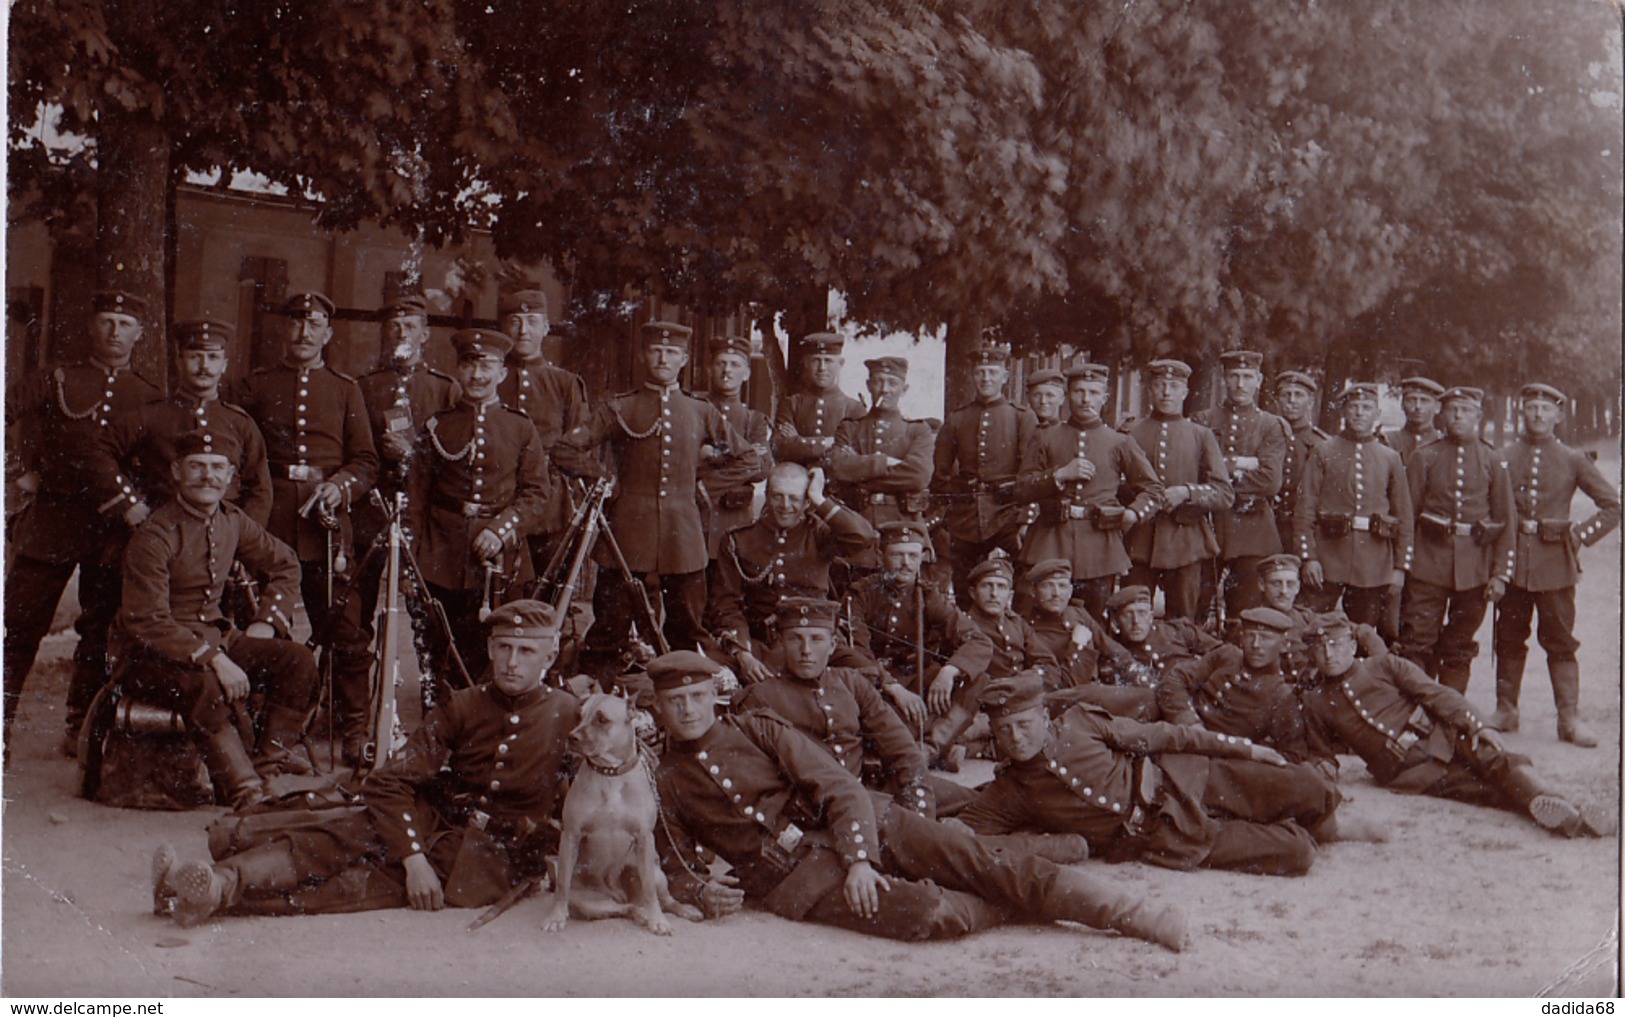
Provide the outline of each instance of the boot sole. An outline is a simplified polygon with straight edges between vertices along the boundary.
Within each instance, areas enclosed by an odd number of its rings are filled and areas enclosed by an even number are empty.
[[[1581,810],[1573,804],[1562,798],[1552,795],[1540,795],[1531,801],[1528,807],[1528,812],[1537,824],[1547,830],[1563,833],[1578,829],[1582,819]]]
[[[201,862],[192,862],[183,866],[174,874],[173,884],[177,893],[175,915],[177,923],[183,927],[194,927],[208,920],[220,908],[221,894],[217,884],[217,877],[211,867]]]
[[[175,899],[177,895],[172,880],[178,859],[172,845],[165,843],[157,849],[151,861],[151,873],[153,889],[153,914],[157,916],[165,916],[172,913]]]
[[[1559,740],[1583,748],[1595,748],[1598,744],[1598,740],[1588,733],[1583,735],[1577,732],[1561,730],[1558,733]]]

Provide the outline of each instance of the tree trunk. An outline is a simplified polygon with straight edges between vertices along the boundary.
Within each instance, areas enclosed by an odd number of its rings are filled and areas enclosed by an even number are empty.
[[[972,353],[981,343],[984,322],[979,314],[968,312],[949,319],[946,335],[944,416],[974,398]]]
[[[171,181],[169,136],[164,126],[108,102],[100,109],[97,136],[97,222],[96,259],[98,288],[127,290],[148,301],[144,340],[135,347],[132,363],[136,371],[165,388],[167,365],[166,233],[173,227],[167,218],[173,207],[169,194]]]
[[[787,384],[780,394],[781,398],[795,391],[801,386],[803,375],[799,345],[800,339],[809,334],[830,330],[829,293],[827,287],[811,287],[798,295],[797,299],[783,312],[782,325],[788,337],[788,368],[786,372]]]

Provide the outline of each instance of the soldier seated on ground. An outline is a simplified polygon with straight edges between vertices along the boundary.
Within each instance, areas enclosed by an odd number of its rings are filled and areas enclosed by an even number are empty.
[[[1565,837],[1608,836],[1618,827],[1613,819],[1581,808],[1557,792],[1534,771],[1529,758],[1507,751],[1500,733],[1487,725],[1463,695],[1429,677],[1415,664],[1396,654],[1357,660],[1354,626],[1340,610],[1320,616],[1310,633],[1316,670],[1303,683],[1301,698],[1309,747],[1335,767],[1335,753],[1360,755],[1377,784],[1392,790],[1498,807],[1528,815],[1540,826]]]
[[[126,694],[170,708],[182,715],[221,797],[235,807],[249,806],[264,797],[263,776],[311,772],[310,766],[290,751],[300,739],[318,675],[310,650],[288,638],[299,597],[300,568],[292,549],[261,528],[243,510],[225,500],[240,453],[232,431],[191,432],[175,440],[172,473],[176,498],[157,509],[133,535],[125,553],[122,604],[109,642],[120,662],[116,677]],[[254,622],[239,634],[223,614],[222,599],[234,560],[267,580]],[[237,725],[239,713],[256,690],[265,701],[253,760]]]
[[[367,778],[362,787],[363,808],[290,811],[250,817],[223,851],[211,835],[215,865],[195,861],[180,866],[170,845],[160,847],[153,861],[155,909],[172,911],[179,924],[193,926],[220,912],[267,914],[332,913],[405,906],[420,910],[491,905],[522,879],[543,871],[545,856],[557,850],[557,831],[552,823],[563,795],[568,737],[580,708],[576,697],[546,685],[545,677],[558,652],[558,623],[550,604],[518,599],[495,610],[487,620],[491,681],[453,694],[427,717],[401,750]],[[258,836],[244,835],[256,819]]]
[[[1109,633],[1124,652],[1111,654],[1101,665],[1101,680],[1107,684],[1154,689],[1167,669],[1175,664],[1198,657],[1216,648],[1220,642],[1189,619],[1159,619],[1155,617],[1151,591],[1145,586],[1128,586],[1116,592],[1108,601]]]
[[[950,938],[1011,922],[1073,921],[1181,949],[1188,938],[1183,919],[1174,909],[1160,908],[1026,851],[1002,856],[981,840],[868,791],[822,747],[767,711],[717,717],[717,664],[698,653],[679,651],[655,659],[648,666],[655,690],[655,715],[670,740],[657,775],[664,820],[656,830],[674,897],[699,905],[709,918],[723,917],[750,902],[781,916],[902,940]],[[714,876],[697,861],[701,843],[733,866],[730,877]]]
[[[1173,869],[1216,868],[1275,875],[1298,875],[1307,872],[1315,859],[1315,840],[1329,839],[1339,798],[1335,787],[1309,767],[1289,763],[1273,748],[1239,737],[1176,724],[1138,722],[1083,703],[1052,719],[1045,708],[1041,679],[1030,671],[992,683],[983,699],[1003,765],[958,818],[979,834],[1022,832],[1082,833],[1094,855],[1109,861],[1139,860]]]
[[[1299,603],[1301,588],[1301,560],[1293,554],[1278,554],[1261,559],[1257,567],[1258,582],[1264,605],[1289,617],[1293,622],[1282,654],[1280,668],[1289,681],[1295,682],[1311,667],[1305,635],[1317,617],[1317,613]],[[1374,626],[1362,624],[1355,626],[1360,656],[1379,656],[1387,652],[1387,646]],[[1236,619],[1236,624],[1227,627],[1231,642],[1237,642],[1241,630],[1240,619]]]

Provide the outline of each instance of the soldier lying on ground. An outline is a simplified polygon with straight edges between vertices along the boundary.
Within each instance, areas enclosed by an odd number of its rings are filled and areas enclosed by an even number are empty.
[[[1128,586],[1114,593],[1108,601],[1108,630],[1124,653],[1114,653],[1101,663],[1101,681],[1115,685],[1154,689],[1166,669],[1182,661],[1196,658],[1219,646],[1219,640],[1198,627],[1192,620],[1183,618],[1157,619],[1154,614],[1151,591],[1143,586]]]
[[[170,898],[177,922],[189,927],[223,911],[266,914],[329,913],[406,906],[421,910],[490,905],[525,877],[543,870],[545,855],[556,850],[557,834],[553,824],[565,776],[567,740],[580,708],[576,697],[543,683],[558,650],[558,622],[549,604],[521,599],[498,608],[488,620],[491,681],[456,692],[428,716],[403,749],[363,782],[361,808],[272,812],[244,818],[235,837],[210,837],[216,864],[193,862],[178,866],[171,846],[160,846],[153,862],[155,909],[166,910]]]
[[[948,938],[1011,922],[1074,921],[1182,949],[1188,935],[1178,911],[1156,906],[1027,852],[1001,857],[978,838],[930,820],[866,789],[826,751],[787,723],[766,712],[717,717],[716,663],[694,652],[678,651],[650,662],[657,718],[671,740],[657,777],[665,820],[658,831],[674,896],[699,904],[709,917],[720,917],[752,902],[780,916],[903,940]],[[699,842],[716,852],[734,868],[727,879],[711,876],[695,862]]]

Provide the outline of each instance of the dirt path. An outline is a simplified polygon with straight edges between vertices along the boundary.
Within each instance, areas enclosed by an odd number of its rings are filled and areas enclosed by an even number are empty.
[[[4,783],[0,990],[11,996],[794,994],[798,995],[1528,995],[1601,995],[1615,991],[1621,842],[1558,840],[1515,815],[1448,802],[1395,795],[1374,787],[1357,761],[1345,761],[1346,809],[1390,826],[1389,843],[1333,845],[1305,878],[1279,879],[1210,872],[1176,873],[1136,864],[1091,867],[1094,873],[1187,909],[1196,943],[1183,955],[1079,928],[1011,928],[952,943],[905,945],[751,913],[700,926],[680,923],[673,938],[657,940],[625,922],[578,923],[554,937],[539,932],[546,897],[530,899],[478,934],[465,932],[472,912],[388,912],[326,917],[227,919],[187,932],[149,914],[148,860],[156,843],[169,839],[197,858],[207,855],[202,829],[215,811],[183,814],[112,810],[72,797],[73,765],[55,755],[70,636],[49,640],[26,697],[13,766]],[[1584,717],[1605,739],[1589,752],[1558,743],[1543,656],[1532,650],[1525,690],[1523,731],[1507,739],[1567,794],[1618,810],[1620,788],[1620,536],[1585,552],[1580,627]],[[1469,697],[1487,712],[1493,707],[1493,680],[1486,652],[1475,667]],[[1618,482],[1618,461],[1604,470]]]

